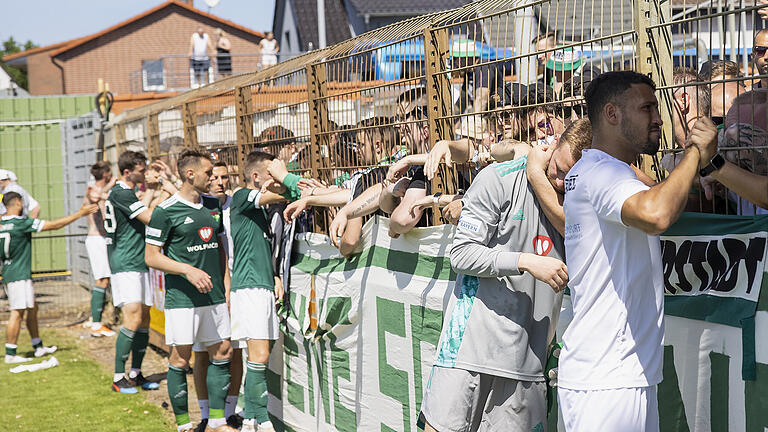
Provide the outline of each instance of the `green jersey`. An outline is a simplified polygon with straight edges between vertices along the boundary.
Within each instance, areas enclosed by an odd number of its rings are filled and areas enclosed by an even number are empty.
[[[201,293],[182,275],[165,274],[165,309],[201,307],[225,302],[223,275],[219,254],[219,236],[224,234],[220,204],[217,198],[202,195],[200,203],[192,203],[175,194],[154,209],[150,222],[146,229],[146,243],[162,247],[165,255],[176,261],[188,264],[206,272],[211,278],[213,289],[208,293]]]
[[[31,233],[41,231],[45,222],[41,220],[18,216],[3,216],[0,225],[0,255],[3,264],[2,269],[2,276],[5,283],[13,282],[31,279]]]
[[[274,276],[272,262],[271,242],[268,237],[269,227],[266,212],[260,204],[261,191],[243,188],[233,194],[229,208],[234,260],[231,278],[231,290],[254,288],[274,289]]]
[[[133,189],[124,182],[119,181],[110,189],[104,208],[104,227],[107,234],[106,241],[110,268],[112,273],[130,272],[148,272],[144,257],[144,239],[145,225],[139,220],[135,218],[148,208],[138,199]]]

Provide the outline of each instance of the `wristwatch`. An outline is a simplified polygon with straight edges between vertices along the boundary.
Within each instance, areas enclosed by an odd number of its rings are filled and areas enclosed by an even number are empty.
[[[439,206],[439,198],[442,194],[442,192],[438,192],[433,195],[433,205],[437,206],[438,204]]]
[[[699,169],[699,175],[702,177],[710,176],[709,175],[723,167],[725,163],[725,160],[722,155],[718,153],[713,157],[708,165],[703,168]]]

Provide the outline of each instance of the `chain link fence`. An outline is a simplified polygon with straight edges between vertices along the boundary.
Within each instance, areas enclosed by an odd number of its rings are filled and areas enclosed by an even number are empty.
[[[766,75],[764,21],[758,12],[761,4],[751,0],[692,3],[684,1],[616,0],[600,1],[544,0],[521,2],[483,0],[455,9],[413,18],[369,32],[327,48],[313,51],[258,72],[230,77],[177,96],[129,111],[115,119],[115,147],[122,150],[132,145],[147,151],[150,158],[170,156],[184,148],[202,147],[228,163],[233,173],[241,174],[244,157],[255,148],[267,151],[285,161],[292,172],[353,190],[381,182],[389,165],[407,155],[423,154],[439,145],[466,146],[468,154],[451,166],[443,165],[432,180],[427,182],[427,192],[461,193],[486,161],[512,156],[499,150],[513,143],[549,142],[586,113],[583,94],[592,79],[602,72],[632,69],[648,75],[657,83],[664,130],[661,152],[637,162],[654,179],[662,181],[686,143],[686,135],[697,118],[709,117],[721,126],[721,145],[728,159],[757,174],[767,173],[765,108],[753,93],[729,121],[727,114],[734,101],[749,89],[768,83]],[[689,210],[746,214],[762,211],[717,184],[708,199],[703,185],[692,189]],[[313,209],[308,217],[309,229],[325,233],[336,209]],[[427,210],[427,224],[441,224],[440,215]]]

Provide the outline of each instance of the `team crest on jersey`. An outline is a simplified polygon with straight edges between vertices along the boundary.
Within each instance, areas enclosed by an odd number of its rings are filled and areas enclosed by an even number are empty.
[[[198,230],[198,233],[200,237],[204,242],[208,242],[212,237],[213,233],[213,228],[209,227],[203,227]]]
[[[220,215],[218,211],[211,211],[210,213],[211,217],[212,217],[217,221],[215,222],[220,222]]]
[[[553,247],[553,243],[551,239],[546,236],[540,235],[533,238],[533,246],[535,254],[541,256],[547,256]]]

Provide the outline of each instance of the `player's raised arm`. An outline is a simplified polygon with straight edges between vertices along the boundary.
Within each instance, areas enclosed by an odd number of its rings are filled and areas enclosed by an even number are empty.
[[[46,221],[42,227],[41,231],[47,231],[56,230],[64,227],[70,224],[75,221],[81,217],[97,212],[99,210],[98,205],[94,204],[83,204],[80,209],[76,212],[68,216],[52,221]]]

